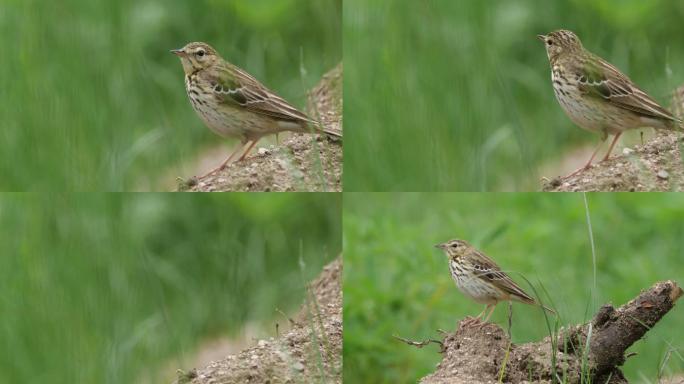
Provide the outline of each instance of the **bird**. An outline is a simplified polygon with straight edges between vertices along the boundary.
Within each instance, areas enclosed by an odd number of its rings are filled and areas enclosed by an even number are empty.
[[[441,249],[448,258],[448,264],[451,276],[457,287],[464,295],[478,303],[486,305],[484,309],[477,317],[471,319],[467,323],[480,322],[486,323],[493,312],[497,304],[502,301],[516,301],[527,304],[538,305],[552,313],[556,313],[552,309],[540,304],[520,287],[490,258],[464,240],[454,239],[434,246]],[[482,319],[488,309],[490,310],[487,316]]]
[[[601,141],[587,163],[566,177],[570,177],[590,167],[595,156],[609,135],[615,135],[602,162],[608,159],[616,142],[625,130],[646,127],[673,131],[680,130],[682,122],[663,107],[612,64],[585,49],[576,34],[568,30],[557,30],[544,35],[536,35],[544,44],[551,69],[551,79],[556,99],[571,120],[583,129],[601,134]]]
[[[203,122],[215,133],[223,137],[232,137],[240,139],[241,145],[219,166],[201,177],[207,176],[225,168],[236,154],[247,148],[238,161],[244,160],[251,150],[263,136],[287,131],[303,133],[321,133],[340,138],[342,133],[328,129],[293,106],[244,70],[223,59],[209,44],[202,42],[190,42],[180,49],[170,50],[180,58],[185,76],[185,88],[193,108]]]

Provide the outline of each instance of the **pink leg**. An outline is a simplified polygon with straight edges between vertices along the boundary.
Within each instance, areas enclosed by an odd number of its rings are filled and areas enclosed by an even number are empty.
[[[486,313],[490,306],[488,303],[480,314],[479,314],[475,317],[467,317],[467,318],[463,320],[463,324],[466,325],[470,325],[478,323],[482,322],[481,321],[482,316]]]
[[[489,304],[487,304],[484,308],[482,312],[481,310],[481,313],[477,315],[476,319],[481,319],[486,312],[489,307]]]
[[[216,168],[201,176],[199,178],[203,178],[221,170],[223,170],[236,154],[240,152],[247,142],[242,142],[240,146],[233,151],[226,160],[225,160]]]
[[[258,142],[258,138],[257,140],[252,141],[252,143],[247,149],[244,153],[239,159],[238,161],[240,161],[244,160],[251,150],[256,144]]]
[[[487,322],[493,313],[495,309],[496,306],[495,305],[491,305],[491,309],[487,316],[486,317],[483,321],[485,323]]]
[[[591,167],[591,164],[602,145],[605,141],[605,139],[603,139],[599,144],[595,150],[586,164],[580,168],[565,176],[564,178],[568,178],[577,174]]]
[[[615,135],[614,139],[611,144],[605,156],[602,160],[603,161],[604,161],[608,160],[611,152],[613,148],[620,136],[621,136],[622,132],[620,132]]]

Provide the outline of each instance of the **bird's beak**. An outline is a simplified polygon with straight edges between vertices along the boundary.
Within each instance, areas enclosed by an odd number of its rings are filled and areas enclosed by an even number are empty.
[[[546,40],[546,36],[544,35],[537,35],[537,38],[542,41],[545,41]]]
[[[171,50],[170,52],[178,56],[182,56],[186,53],[182,50],[184,49],[173,49],[175,50]]]
[[[435,248],[442,249],[444,248],[444,244],[442,243],[434,245]]]

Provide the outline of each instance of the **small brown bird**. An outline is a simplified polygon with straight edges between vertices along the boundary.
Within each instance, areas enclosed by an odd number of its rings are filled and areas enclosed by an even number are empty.
[[[615,136],[603,160],[607,160],[615,144],[623,132],[630,129],[649,127],[666,130],[680,130],[682,122],[659,104],[613,65],[585,49],[579,39],[573,32],[566,30],[558,30],[545,35],[536,36],[544,43],[551,68],[551,79],[555,95],[560,105],[571,120],[584,129],[601,134],[601,142],[585,166],[567,176],[571,176],[589,167],[601,146],[610,134]]]
[[[435,245],[435,247],[443,250],[448,258],[449,267],[452,277],[460,291],[470,298],[479,303],[486,305],[485,309],[472,321],[479,322],[488,309],[492,309],[482,321],[486,322],[492,314],[497,303],[504,301],[518,301],[526,304],[541,305],[521,288],[504,272],[499,267],[495,262],[464,240],[453,239],[447,242]],[[552,313],[556,313],[551,309],[542,305],[542,307]]]
[[[243,160],[259,140],[264,136],[285,131],[304,133],[323,133],[341,138],[341,133],[327,129],[274,93],[245,71],[221,58],[217,52],[208,44],[200,42],[193,42],[180,49],[170,51],[179,57],[184,70],[186,90],[193,108],[206,125],[217,134],[224,137],[235,137],[240,139],[242,145],[238,148],[219,166],[202,177],[223,169],[238,152],[247,147],[239,160]]]

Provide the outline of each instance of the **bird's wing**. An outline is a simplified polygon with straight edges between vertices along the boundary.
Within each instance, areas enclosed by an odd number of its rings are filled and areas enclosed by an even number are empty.
[[[574,69],[580,91],[586,95],[604,99],[612,104],[621,108],[635,112],[646,117],[675,121],[679,121],[671,113],[662,107],[647,94],[636,86],[631,80],[612,65],[595,56]]]
[[[213,91],[223,103],[237,105],[253,112],[269,116],[277,119],[296,122],[313,122],[308,116],[268,89],[253,77],[244,71],[234,66],[221,68],[214,77],[211,84]]]
[[[475,271],[480,277],[493,284],[498,288],[509,294],[513,295],[525,302],[532,303],[536,301],[531,297],[521,288],[504,272],[500,270],[496,263],[484,254],[476,250],[473,250],[478,254],[472,259],[476,260],[474,265]]]

